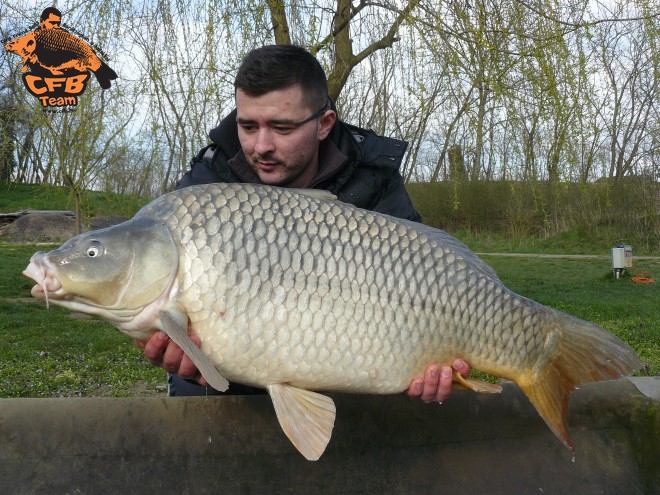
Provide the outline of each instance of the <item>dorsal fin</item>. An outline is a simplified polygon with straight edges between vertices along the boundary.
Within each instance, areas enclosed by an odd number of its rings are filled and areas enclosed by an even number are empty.
[[[313,189],[291,188],[289,190],[298,194],[306,196],[315,199],[326,201],[336,201],[338,197],[326,190],[320,189]]]
[[[488,265],[463,243],[448,233],[443,230],[410,220],[397,218],[390,215],[381,214],[394,221],[402,224],[417,231],[426,236],[435,240],[441,245],[450,249],[454,254],[468,262],[472,267],[488,277],[499,282],[499,279],[494,269]]]

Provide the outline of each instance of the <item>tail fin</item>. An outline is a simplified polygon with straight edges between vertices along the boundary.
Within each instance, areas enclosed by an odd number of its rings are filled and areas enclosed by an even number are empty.
[[[566,425],[566,419],[570,391],[584,383],[622,377],[630,374],[641,367],[641,362],[632,349],[615,336],[597,325],[560,313],[554,322],[557,326],[558,337],[556,346],[548,360],[545,369],[537,373],[536,380],[520,386],[553,432],[567,448],[574,450]]]
[[[115,80],[118,77],[114,70],[110,68],[107,64],[101,62],[101,65],[94,73],[102,89],[109,89],[111,86],[111,80]]]

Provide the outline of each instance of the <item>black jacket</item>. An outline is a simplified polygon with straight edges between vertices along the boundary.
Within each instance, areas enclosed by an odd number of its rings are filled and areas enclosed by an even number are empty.
[[[329,159],[341,161],[341,165],[332,168],[330,174],[318,176],[311,187],[330,191],[342,201],[366,209],[420,222],[421,217],[414,207],[405,189],[399,170],[407,145],[405,141],[379,136],[370,131],[346,124],[337,120],[328,137],[321,144],[319,152],[319,162]],[[202,149],[191,162],[191,168],[176,185],[177,189],[192,185],[219,182],[259,182],[255,174],[241,174],[237,158],[242,154],[236,122],[236,109],[208,134],[213,143]]]

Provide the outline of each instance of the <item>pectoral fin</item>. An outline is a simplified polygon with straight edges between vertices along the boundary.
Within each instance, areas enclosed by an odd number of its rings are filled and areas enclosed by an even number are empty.
[[[336,411],[333,400],[326,396],[285,384],[275,384],[267,387],[269,393],[273,402],[277,417],[284,432],[294,445],[303,455],[308,460],[318,460],[324,451],[331,437]]]
[[[464,387],[473,391],[481,393],[489,393],[489,394],[502,392],[502,387],[496,384],[492,384],[487,382],[475,379],[467,379],[462,377],[458,372],[454,372],[453,375],[454,380]]]
[[[186,314],[170,308],[159,312],[159,317],[163,327],[163,331],[188,355],[202,375],[212,387],[220,391],[226,391],[229,385],[228,381],[220,374],[207,357],[201,350],[190,338],[188,334],[188,318]]]

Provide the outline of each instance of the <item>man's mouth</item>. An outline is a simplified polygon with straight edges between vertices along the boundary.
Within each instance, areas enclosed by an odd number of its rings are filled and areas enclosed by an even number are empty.
[[[275,170],[276,168],[280,166],[279,162],[273,161],[264,161],[258,160],[257,159],[256,164],[259,170],[266,172],[271,172]]]

